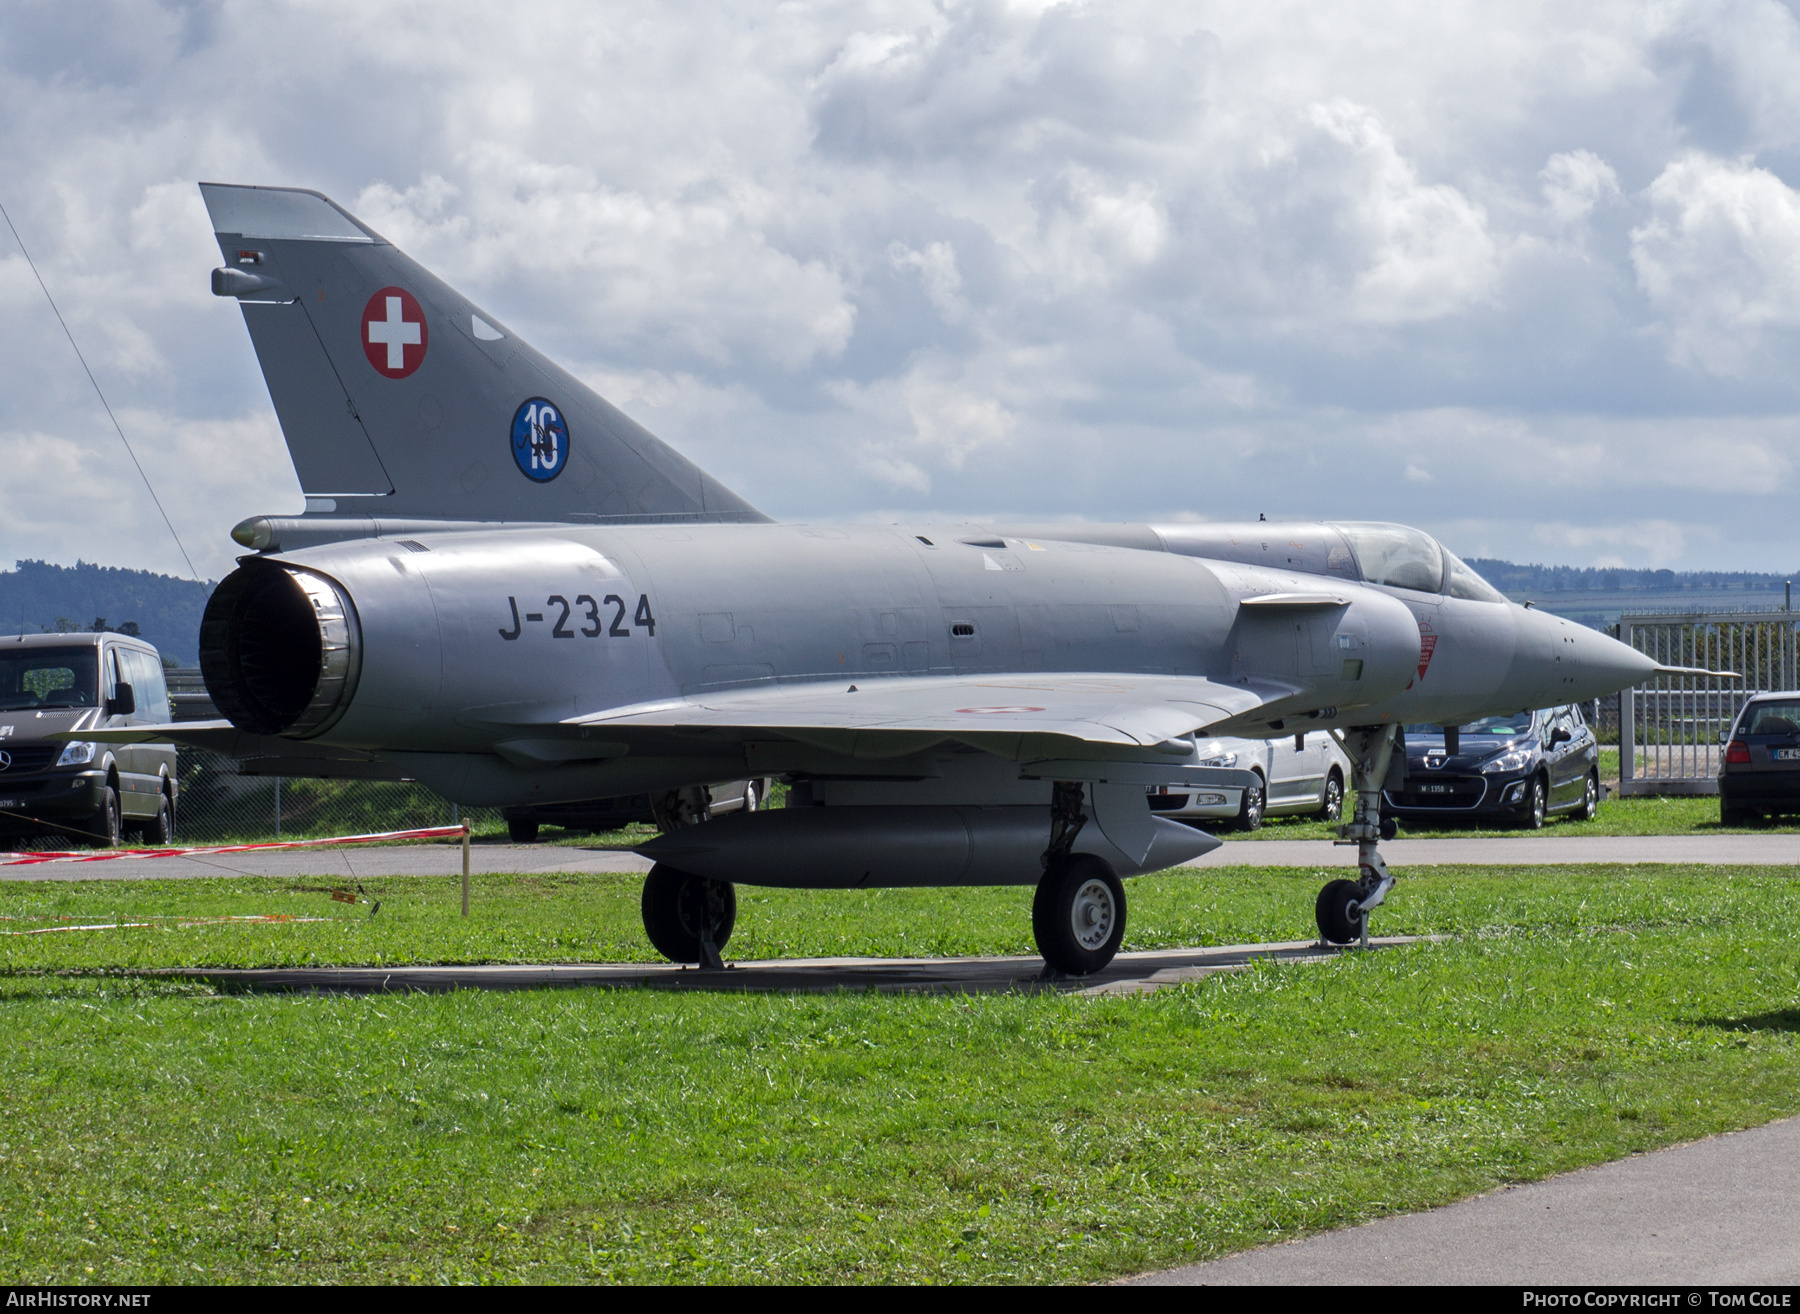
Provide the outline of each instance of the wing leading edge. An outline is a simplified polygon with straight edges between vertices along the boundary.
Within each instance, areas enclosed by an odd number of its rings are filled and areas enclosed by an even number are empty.
[[[561,724],[592,730],[640,728],[679,731],[740,732],[740,736],[772,734],[806,743],[879,755],[886,739],[894,752],[915,752],[923,739],[954,739],[1011,757],[1040,756],[1048,740],[1060,741],[1058,755],[1115,757],[1135,754],[1303,692],[1298,686],[1279,684],[1228,685],[1196,676],[1067,674],[926,677],[721,691],[569,718]]]

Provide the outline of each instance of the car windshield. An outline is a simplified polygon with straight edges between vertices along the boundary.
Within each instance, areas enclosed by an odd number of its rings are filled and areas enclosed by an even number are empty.
[[[30,648],[7,653],[0,649],[0,710],[39,708],[91,707],[96,703],[97,673],[96,648],[86,647],[63,649]]]
[[[1512,737],[1529,733],[1533,722],[1533,712],[1521,712],[1513,714],[1485,717],[1459,727],[1461,736],[1483,735]],[[1407,724],[1404,731],[1408,736],[1429,737],[1442,737],[1443,727],[1432,724]]]
[[[1747,710],[1744,728],[1739,732],[1746,734],[1789,734],[1800,732],[1800,701],[1790,700],[1772,700],[1755,704]]]

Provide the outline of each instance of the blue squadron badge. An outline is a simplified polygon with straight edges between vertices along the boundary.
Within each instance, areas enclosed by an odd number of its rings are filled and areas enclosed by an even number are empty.
[[[555,479],[566,466],[569,452],[569,435],[566,422],[560,410],[550,402],[541,398],[532,398],[517,408],[511,429],[511,451],[519,470],[529,478],[541,483]]]

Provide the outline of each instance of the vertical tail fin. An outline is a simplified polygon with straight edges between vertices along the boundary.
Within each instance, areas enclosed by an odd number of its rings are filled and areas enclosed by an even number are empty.
[[[339,514],[428,519],[566,521],[673,519],[761,522],[765,517],[324,196],[312,191],[202,183],[202,190],[226,264],[213,275],[213,292],[239,301],[302,487],[310,498],[332,498]]]

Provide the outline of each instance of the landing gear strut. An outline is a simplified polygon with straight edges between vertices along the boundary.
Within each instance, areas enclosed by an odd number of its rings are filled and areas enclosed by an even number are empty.
[[[1326,942],[1343,944],[1359,940],[1366,946],[1368,938],[1368,914],[1383,903],[1395,880],[1379,854],[1379,841],[1394,835],[1393,823],[1381,821],[1381,798],[1397,748],[1397,726],[1354,727],[1343,733],[1341,741],[1352,764],[1355,807],[1352,821],[1338,828],[1339,842],[1354,842],[1358,848],[1358,880],[1333,880],[1320,891],[1314,911],[1321,936]]]

